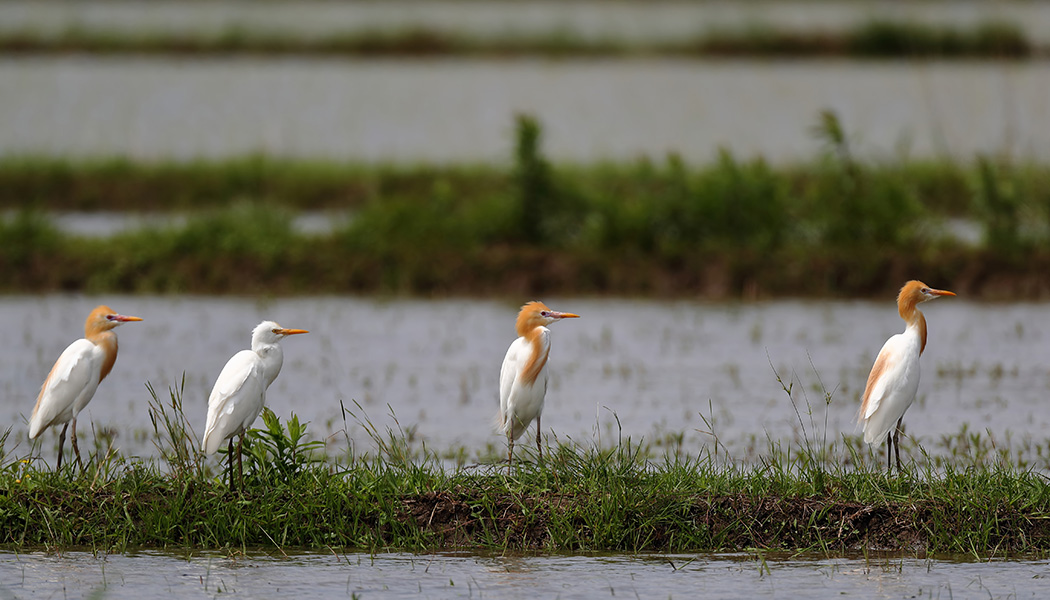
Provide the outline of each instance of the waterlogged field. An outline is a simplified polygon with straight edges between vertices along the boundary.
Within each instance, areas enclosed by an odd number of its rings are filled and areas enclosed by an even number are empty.
[[[248,552],[244,554],[136,552],[112,555],[83,552],[0,554],[0,589],[5,597],[33,596],[76,598],[140,598],[145,595],[178,598],[220,597],[241,598],[293,595],[299,598],[558,598],[689,598],[699,596],[724,598],[1041,598],[1045,592],[1045,578],[1050,577],[1050,562],[1044,559],[985,562],[963,557],[924,557],[885,555],[830,557],[811,554],[766,553],[597,555],[485,555],[450,553],[426,554],[384,553],[368,554],[328,551],[313,553]]]
[[[1050,133],[1040,125],[1049,109],[1044,64],[810,61],[566,60],[261,60],[234,58],[196,61],[177,59],[103,59],[76,57],[0,59],[0,135],[0,155],[127,156],[142,160],[222,158],[258,152],[274,156],[379,162],[490,163],[507,155],[512,143],[514,114],[533,113],[550,131],[545,145],[555,161],[626,160],[677,153],[690,162],[710,162],[722,147],[741,157],[763,156],[775,162],[799,161],[820,148],[811,131],[814,115],[827,108],[838,112],[847,134],[863,136],[853,149],[863,157],[932,156],[969,157],[981,152],[1043,161],[1050,156]]]
[[[109,441],[126,454],[153,455],[147,382],[166,399],[169,387],[183,385],[184,410],[198,437],[203,431],[208,393],[223,364],[233,353],[248,346],[251,327],[266,317],[312,333],[285,340],[285,367],[268,394],[268,405],[283,419],[294,411],[334,456],[343,455],[349,442],[357,453],[376,450],[367,428],[403,434],[409,444],[468,462],[504,455],[504,439],[494,432],[499,365],[514,335],[513,322],[521,300],[392,300],[334,297],[260,300],[195,297],[86,297],[50,295],[0,298],[0,308],[9,317],[8,344],[1,345],[0,420],[15,428],[6,448],[16,455],[28,452],[25,426],[41,382],[63,347],[82,334],[83,317],[100,301],[146,320],[121,327],[118,363],[80,419],[81,448],[91,448],[91,439]],[[855,420],[867,373],[885,338],[904,329],[891,296],[880,302],[790,301],[727,304],[543,297],[551,307],[580,313],[583,318],[553,325],[552,377],[543,419],[545,442],[610,447],[627,438],[649,445],[656,455],[670,450],[692,455],[704,450],[747,464],[765,454],[770,443],[837,442],[856,435]],[[929,454],[979,461],[991,447],[1029,465],[1046,467],[1050,416],[1044,407],[1050,379],[1046,358],[1050,304],[983,304],[953,297],[924,305],[930,327],[919,397],[905,419],[912,459],[925,460],[916,443]],[[53,462],[57,432],[45,434],[42,455]]]
[[[1049,573],[1045,469],[1050,465],[1047,351],[1050,304],[982,304],[963,297],[926,305],[931,329],[919,398],[906,417],[905,474],[885,478],[881,458],[857,442],[855,418],[867,371],[883,340],[902,329],[891,294],[882,301],[715,303],[543,297],[553,306],[584,317],[555,326],[552,380],[543,422],[549,462],[535,466],[525,442],[518,470],[503,469],[504,440],[493,431],[498,371],[522,298],[440,301],[335,297],[286,299],[50,295],[0,297],[9,343],[0,346],[0,405],[1,457],[0,597],[268,597],[696,597],[1041,597]],[[510,155],[514,114],[531,113],[550,128],[549,154],[561,162],[680,154],[686,161],[708,161],[719,149],[791,163],[821,147],[809,125],[823,108],[838,112],[858,157],[994,155],[1042,161],[1050,151],[1041,116],[1048,112],[1042,63],[886,63],[633,60],[627,61],[112,60],[79,56],[0,60],[0,153],[175,160],[260,154],[369,162],[485,162]],[[331,460],[317,465],[301,453],[248,460],[247,482],[238,493],[225,488],[217,460],[170,452],[184,441],[159,439],[150,412],[175,388],[199,440],[211,385],[228,356],[248,345],[249,330],[265,317],[312,333],[285,341],[286,363],[267,400],[283,421],[297,413]],[[87,473],[52,473],[57,431],[31,447],[24,428],[40,383],[64,346],[81,335],[84,315],[101,302],[146,320],[122,328],[118,364],[80,420],[81,446],[89,457]],[[112,216],[76,214],[58,226],[89,238],[168,219],[138,214],[114,226]],[[584,38],[607,35],[609,24],[629,38],[637,20],[602,5],[570,23]],[[135,30],[161,14],[163,27],[201,29],[162,10],[103,4],[102,21],[110,27],[114,10]],[[492,31],[492,21],[474,4],[440,3],[429,18]],[[99,14],[17,4],[0,11],[43,14],[55,31],[69,30],[51,11],[87,26]],[[693,36],[696,23],[663,11],[640,35]],[[293,225],[299,233],[327,232],[329,214],[303,213]],[[240,2],[193,8],[223,28]],[[798,548],[806,552],[681,553],[700,548]],[[1010,7],[1006,15],[1043,40],[1045,30]],[[471,548],[471,553],[393,553],[441,548]],[[952,21],[970,19],[972,7],[949,7]],[[289,19],[278,13],[282,27],[328,27]],[[804,22],[838,9],[821,4]],[[968,553],[926,556],[924,550]],[[599,548],[635,554],[593,554]]]

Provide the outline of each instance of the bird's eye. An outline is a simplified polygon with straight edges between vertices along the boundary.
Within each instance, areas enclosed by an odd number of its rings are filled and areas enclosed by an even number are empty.
[[[928,288],[923,288],[919,291],[924,294],[928,294],[930,293],[930,289]]]
[[[115,315],[109,314],[110,315],[106,315],[106,319],[111,321],[116,320],[115,317]]]
[[[549,312],[547,311],[541,311],[540,314],[541,316],[545,317],[549,316]]]

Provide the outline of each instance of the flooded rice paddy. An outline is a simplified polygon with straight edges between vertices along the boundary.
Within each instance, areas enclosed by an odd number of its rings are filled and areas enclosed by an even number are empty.
[[[119,328],[121,356],[80,420],[81,438],[87,441],[105,429],[117,435],[115,445],[127,453],[150,455],[147,381],[162,394],[185,377],[185,409],[198,435],[203,432],[208,393],[223,364],[233,353],[248,346],[250,330],[265,317],[312,333],[284,340],[286,365],[268,395],[268,404],[278,415],[299,414],[336,454],[346,449],[347,436],[358,452],[376,450],[360,421],[369,420],[381,431],[400,428],[415,442],[438,452],[462,448],[472,458],[487,451],[501,453],[505,443],[492,427],[498,404],[498,372],[506,349],[515,336],[513,326],[519,300],[388,300],[337,297],[255,300],[240,298],[106,296],[102,298],[50,295],[0,298],[0,309],[8,316],[7,343],[0,346],[0,421],[15,428],[20,452],[27,451],[26,424],[42,379],[65,346],[83,333],[83,318],[99,302],[146,320]],[[792,442],[803,434],[832,441],[852,432],[866,376],[885,338],[904,329],[892,297],[881,301],[788,301],[718,304],[676,301],[544,298],[552,308],[576,312],[584,318],[553,324],[552,375],[542,426],[549,442],[574,440],[586,446],[615,444],[618,437],[662,443],[679,437],[689,453],[712,445],[715,435],[738,460],[774,441]],[[1007,437],[1045,442],[1050,420],[1045,404],[1050,385],[1050,304],[985,304],[950,297],[923,305],[931,328],[918,400],[907,413],[906,430],[933,453],[940,437],[968,428],[993,434],[1001,445]],[[52,461],[57,432],[45,434],[44,456]],[[341,403],[355,411],[344,431]],[[795,387],[789,399],[776,374]]]
[[[533,112],[546,127],[545,150],[556,160],[628,159],[677,152],[689,160],[709,160],[719,147],[780,161],[807,158],[819,147],[808,132],[820,109],[835,109],[863,155],[1008,153],[1045,160],[1050,156],[1050,82],[1041,63],[694,61],[413,61],[96,59],[79,57],[0,59],[0,153],[193,159],[261,152],[281,156],[377,161],[487,161],[510,158],[514,113]],[[398,428],[435,451],[464,447],[470,456],[503,446],[493,427],[499,364],[512,338],[515,310],[523,300],[386,300],[330,297],[285,299],[49,296],[0,298],[8,324],[0,351],[0,422],[16,429],[7,451],[28,452],[25,424],[41,382],[63,347],[82,334],[83,317],[98,302],[147,320],[120,328],[121,355],[80,422],[82,446],[105,433],[127,454],[152,455],[146,383],[161,392],[185,378],[185,409],[199,436],[203,429],[208,391],[227,357],[248,345],[250,328],[266,317],[312,333],[285,341],[286,363],[267,400],[280,416],[295,410],[338,454],[348,441],[359,451],[375,450],[360,421],[342,419],[341,402],[381,428]],[[544,297],[551,306],[584,315],[553,327],[552,380],[543,422],[547,439],[611,446],[619,437],[665,442],[679,437],[690,453],[718,441],[739,458],[751,447],[808,436],[853,434],[859,395],[872,360],[886,337],[903,329],[891,297],[878,302],[788,301],[726,304]],[[1044,596],[1048,560],[976,561],[949,557],[784,555],[767,553],[681,555],[529,556],[250,552],[246,554],[134,552],[118,555],[69,552],[0,553],[0,597],[297,597],[490,598],[697,597],[1034,598]],[[243,26],[319,35],[351,22],[360,28],[425,26],[491,34],[557,30],[591,38],[664,39],[694,35],[705,26],[738,26],[764,17],[784,27],[838,26],[884,12],[883,3],[813,3],[805,10],[781,3],[625,3],[593,2],[552,10],[557,3],[508,3],[495,10],[475,2],[376,3],[292,5],[220,1],[203,3],[7,2],[0,4],[0,28],[62,31],[69,27],[208,32]],[[931,325],[919,399],[907,415],[907,432],[928,447],[965,426],[997,436],[1045,440],[1050,420],[1045,404],[1050,386],[1050,304],[979,304],[956,297],[924,306]],[[895,7],[917,20],[932,6],[938,22],[966,23],[989,17],[980,3],[937,3]],[[990,7],[1038,39],[1046,39],[1047,5],[1021,2]],[[108,223],[74,215],[65,228],[86,227],[82,235],[106,235]],[[53,461],[56,433],[50,431],[40,452]],[[323,217],[296,222],[301,231],[323,228]],[[793,383],[793,404],[776,379]]]
[[[677,153],[689,161],[711,161],[722,147],[743,157],[762,156],[779,162],[807,159],[821,149],[810,130],[824,108],[837,111],[857,153],[864,157],[941,156],[969,159],[978,152],[1045,160],[1050,157],[1050,128],[1041,126],[1050,116],[1050,83],[1044,63],[938,62],[604,60],[259,60],[244,58],[204,60],[70,57],[0,59],[0,155],[35,154],[88,157],[116,155],[140,159],[204,159],[262,153],[276,156],[341,160],[447,163],[509,161],[516,113],[533,113],[545,127],[544,152],[559,161],[629,160]]]
[[[179,554],[144,552],[109,556],[85,552],[0,554],[0,597],[133,598],[162,595],[172,598],[228,597],[367,598],[690,598],[699,596],[723,598],[1015,598],[1040,598],[1045,592],[1045,579],[1050,576],[1050,560],[977,561],[966,559],[883,556],[829,558],[820,556],[759,553],[681,555],[541,556],[494,556],[459,554],[343,554],[334,551],[310,554]]]

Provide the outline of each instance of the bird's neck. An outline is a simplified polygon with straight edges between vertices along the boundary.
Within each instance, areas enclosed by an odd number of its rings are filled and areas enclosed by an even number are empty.
[[[537,329],[543,327],[543,321],[531,315],[529,315],[524,318],[520,317],[519,318],[516,324],[516,333],[521,337],[527,337]]]
[[[279,344],[259,344],[253,345],[253,350],[263,361],[267,387],[275,380],[283,364],[283,350]]]
[[[531,386],[537,379],[545,366],[548,359],[550,349],[549,344],[545,343],[546,338],[544,334],[548,332],[546,328],[541,326],[537,326],[523,336],[532,349],[528,360],[522,368],[522,382]]]
[[[927,342],[927,323],[923,313],[916,307],[912,304],[910,312],[906,315],[903,309],[901,311],[901,316],[907,323],[906,331],[914,329],[918,334],[920,341],[920,356],[924,350]]]
[[[87,339],[93,343],[103,351],[103,360],[100,372],[100,381],[104,379],[113,368],[117,356],[118,348],[118,344],[117,337],[114,331],[110,330],[103,331],[95,331],[88,334]]]

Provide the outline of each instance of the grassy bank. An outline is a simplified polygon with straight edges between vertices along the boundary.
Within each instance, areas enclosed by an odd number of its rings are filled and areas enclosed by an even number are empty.
[[[629,42],[612,39],[587,39],[567,33],[481,37],[423,28],[394,31],[367,31],[319,36],[298,36],[233,28],[213,35],[156,32],[144,34],[110,32],[72,28],[56,34],[45,34],[29,31],[0,33],[0,51],[8,55],[70,53],[202,56],[215,55],[389,57],[510,57],[533,56],[568,58],[661,56],[672,57],[842,57],[887,59],[916,57],[1018,59],[1046,56],[1050,50],[1029,40],[1016,25],[992,20],[967,27],[875,20],[843,30],[784,31],[770,26],[700,32],[690,40]]]
[[[42,462],[4,455],[0,476],[0,543],[9,547],[87,547],[106,552],[139,547],[234,548],[259,547],[436,550],[461,549],[570,551],[689,551],[761,548],[833,552],[876,549],[962,553],[981,556],[1050,552],[1050,485],[1041,474],[1010,465],[1001,455],[913,467],[901,476],[888,477],[853,450],[834,443],[817,453],[807,444],[786,448],[775,445],[755,466],[734,466],[705,451],[694,457],[654,456],[645,445],[624,441],[609,449],[565,445],[550,449],[545,462],[538,465],[525,456],[511,471],[503,464],[484,464],[447,469],[433,454],[414,452],[400,435],[375,432],[373,450],[322,458],[297,419],[282,422],[271,414],[249,440],[243,489],[231,492],[213,461],[204,461],[186,428],[177,393],[169,399],[151,406],[161,460],[145,463],[105,447],[95,449],[83,474],[51,473]]]
[[[715,163],[692,168],[676,158],[590,166],[555,167],[542,153],[540,124],[528,117],[519,118],[517,147],[510,167],[375,167],[281,162],[259,158],[217,163],[141,164],[118,160],[74,163],[43,159],[10,159],[0,162],[0,206],[10,211],[0,222],[0,292],[75,290],[92,292],[290,294],[318,293],[475,294],[606,294],[726,297],[893,295],[901,281],[918,276],[971,297],[1033,299],[1050,297],[1050,285],[1044,275],[1050,264],[1050,167],[982,157],[970,162],[863,162],[855,159],[835,116],[826,113],[817,129],[827,151],[806,165],[776,168],[760,160],[742,161],[725,152]],[[103,238],[82,238],[58,231],[45,217],[48,210],[172,211],[190,215],[184,224],[125,232]],[[304,210],[337,210],[345,217],[331,231],[310,235],[293,230],[291,217]],[[960,220],[973,238],[952,232],[953,220]]]

